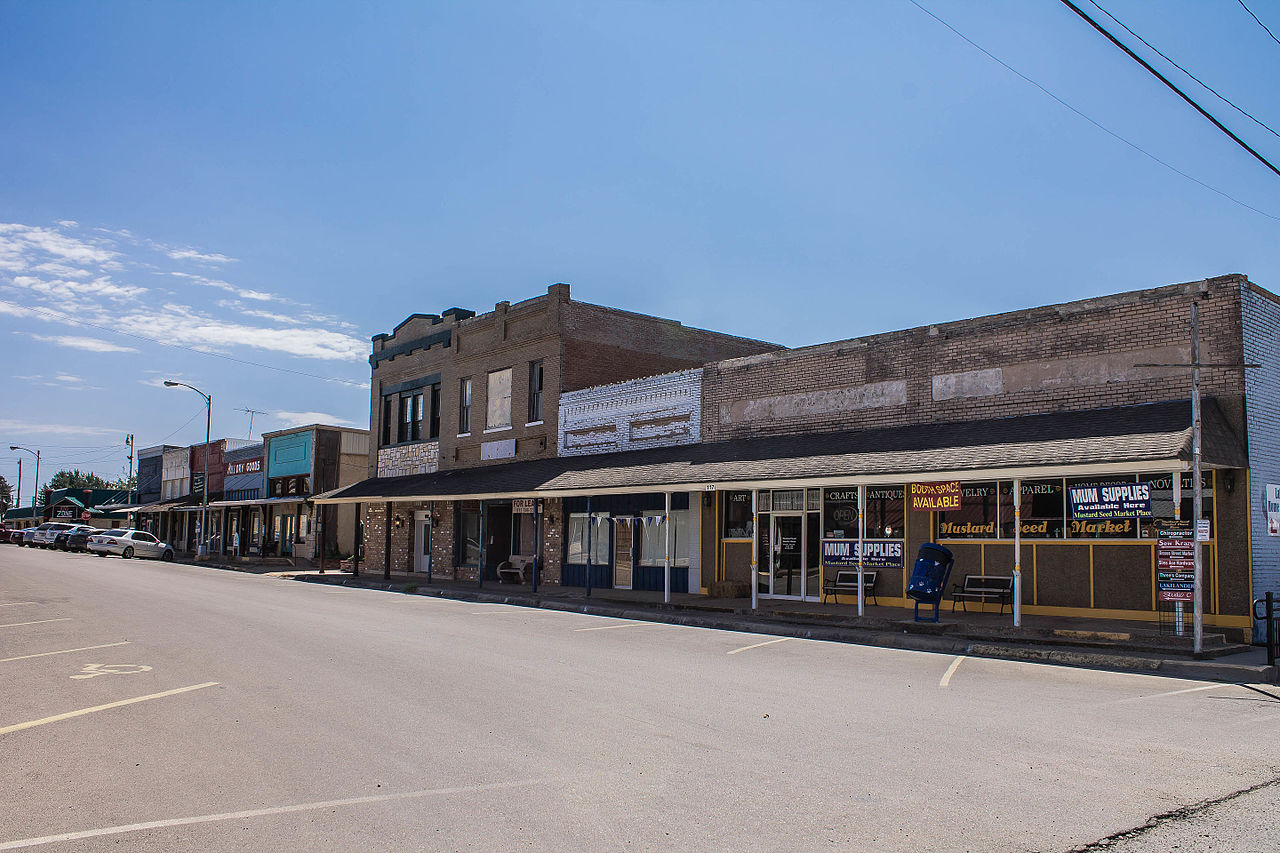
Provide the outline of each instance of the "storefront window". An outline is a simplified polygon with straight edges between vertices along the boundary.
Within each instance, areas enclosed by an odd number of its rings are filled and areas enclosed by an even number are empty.
[[[1145,519],[1140,522],[1140,536],[1155,539],[1158,522],[1175,520],[1173,484],[1173,474],[1169,473],[1141,474],[1137,479],[1151,483],[1153,519]],[[1182,473],[1181,478],[1181,520],[1189,522],[1194,519],[1194,497],[1193,478],[1191,473]],[[1202,518],[1211,519],[1211,535],[1216,536],[1216,524],[1212,524],[1213,514],[1213,472],[1208,471],[1203,475],[1202,490]]]
[[[748,539],[753,537],[752,516],[752,491],[722,491],[722,531],[721,535],[723,539]],[[777,493],[774,497],[775,510],[777,507]],[[801,500],[803,503],[803,492],[801,492]]]
[[[477,504],[459,506],[458,510],[456,554],[459,565],[478,566],[480,561],[480,510]]]
[[[823,499],[823,521],[822,528],[824,537],[838,539],[846,538],[855,539],[858,535],[857,488],[824,490]]]
[[[590,538],[591,561],[593,565],[609,565],[611,546],[610,540],[611,526],[608,513],[592,513],[592,519],[595,523],[589,527],[587,513],[570,513],[566,541],[567,551],[566,562],[570,564],[587,564],[588,542]]]
[[[659,566],[664,565],[666,528],[663,524],[656,522],[646,522],[641,527],[641,542],[640,565],[647,566]],[[688,523],[688,510],[672,510],[671,514],[672,538],[671,566],[685,567],[689,566]],[[645,511],[642,517],[661,519],[664,513],[660,511]]]
[[[1081,519],[1070,517],[1067,524],[1067,537],[1075,539],[1135,539],[1138,534],[1139,519],[1135,517],[1092,519]],[[1103,485],[1135,482],[1134,476],[1101,476],[1066,479],[1066,488]],[[1068,505],[1068,515],[1072,514]]]
[[[896,539],[905,538],[905,486],[870,486],[866,488],[865,527],[867,538],[877,538]]]
[[[1020,494],[1021,504],[1022,527],[1021,534],[1023,538],[1046,539],[1058,539],[1064,537],[1065,523],[1065,497],[1062,479],[1032,480],[1022,481]]]
[[[961,484],[961,509],[937,513],[938,519],[938,536],[943,539],[966,538],[993,539],[997,537],[999,514],[999,490],[996,482]]]

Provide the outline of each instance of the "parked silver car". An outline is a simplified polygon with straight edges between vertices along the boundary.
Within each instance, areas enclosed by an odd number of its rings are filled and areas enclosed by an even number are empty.
[[[115,554],[127,559],[134,557],[153,558],[169,561],[174,560],[174,549],[168,544],[160,541],[153,535],[144,531],[129,529],[115,529],[102,532],[88,538],[87,549],[101,558],[109,554]]]
[[[60,522],[47,522],[38,526],[32,540],[33,544],[41,548],[52,549],[57,535],[76,526],[76,524]]]

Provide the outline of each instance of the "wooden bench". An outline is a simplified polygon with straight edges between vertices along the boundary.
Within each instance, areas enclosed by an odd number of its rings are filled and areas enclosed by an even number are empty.
[[[967,613],[967,600],[975,600],[982,603],[989,601],[999,601],[1002,614],[1006,605],[1012,606],[1014,580],[1012,576],[993,576],[966,574],[962,584],[952,584],[952,612],[954,612],[956,603],[960,602]]]
[[[858,591],[858,570],[837,570],[835,578],[824,583],[822,600],[824,604],[828,596],[833,596],[839,605],[839,593],[856,596]],[[878,601],[875,594],[875,587],[878,575],[878,570],[863,570],[863,596],[878,606]]]

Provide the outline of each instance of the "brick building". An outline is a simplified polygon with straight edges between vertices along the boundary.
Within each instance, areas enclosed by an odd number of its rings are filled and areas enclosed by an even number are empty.
[[[416,545],[430,540],[436,567],[449,575],[465,551],[516,553],[466,510],[517,503],[530,510],[546,582],[653,588],[655,554],[669,588],[816,600],[853,542],[873,555],[880,603],[903,605],[910,556],[925,541],[941,541],[956,554],[956,573],[1010,575],[1016,539],[1021,550],[1021,606],[1029,613],[1151,620],[1167,609],[1157,566],[1156,531],[1191,516],[1189,370],[1149,366],[1190,361],[1189,313],[1198,305],[1202,363],[1263,365],[1202,370],[1205,481],[1202,511],[1213,531],[1205,549],[1205,623],[1224,632],[1247,632],[1250,596],[1280,586],[1280,538],[1269,531],[1264,501],[1267,484],[1280,481],[1280,299],[1237,274],[790,350],[766,347],[676,364],[627,358],[601,344],[627,339],[593,321],[564,325],[565,333],[591,327],[595,338],[541,349],[500,335],[536,325],[529,316],[543,297],[475,318],[423,322],[409,339],[436,338],[440,360],[415,371],[438,371],[442,389],[513,363],[511,400],[520,401],[525,360],[544,359],[547,388],[557,376],[558,406],[545,401],[540,423],[512,424],[505,459],[483,451],[489,437],[452,433],[455,395],[445,392],[437,464],[410,473],[387,457],[371,458],[371,472],[385,475],[325,498],[375,504],[368,518],[370,567],[400,570],[423,564]],[[1150,496],[1150,516],[1091,521],[1075,514],[1072,489],[1131,484]],[[914,511],[907,495],[912,484],[956,482],[963,493],[958,510]],[[374,339],[374,423],[413,371],[379,374],[389,341]],[[452,375],[442,332],[462,330],[461,356],[476,360]],[[467,347],[466,323],[481,320],[489,347]],[[575,305],[553,287],[545,299],[573,318]],[[610,360],[629,375],[601,376]],[[475,388],[487,381],[473,380],[472,407],[484,412]]]

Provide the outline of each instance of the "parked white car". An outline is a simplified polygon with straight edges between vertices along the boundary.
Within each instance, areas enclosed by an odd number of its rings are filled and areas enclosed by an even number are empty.
[[[171,562],[174,558],[174,550],[169,544],[162,542],[150,533],[132,529],[116,529],[104,531],[89,538],[86,546],[88,550],[100,557],[104,557],[108,554],[114,554],[126,559],[136,556],[142,558],[155,558]]]
[[[76,526],[74,523],[46,522],[37,527],[31,544],[41,548],[50,549],[54,547],[54,541],[57,535]]]

